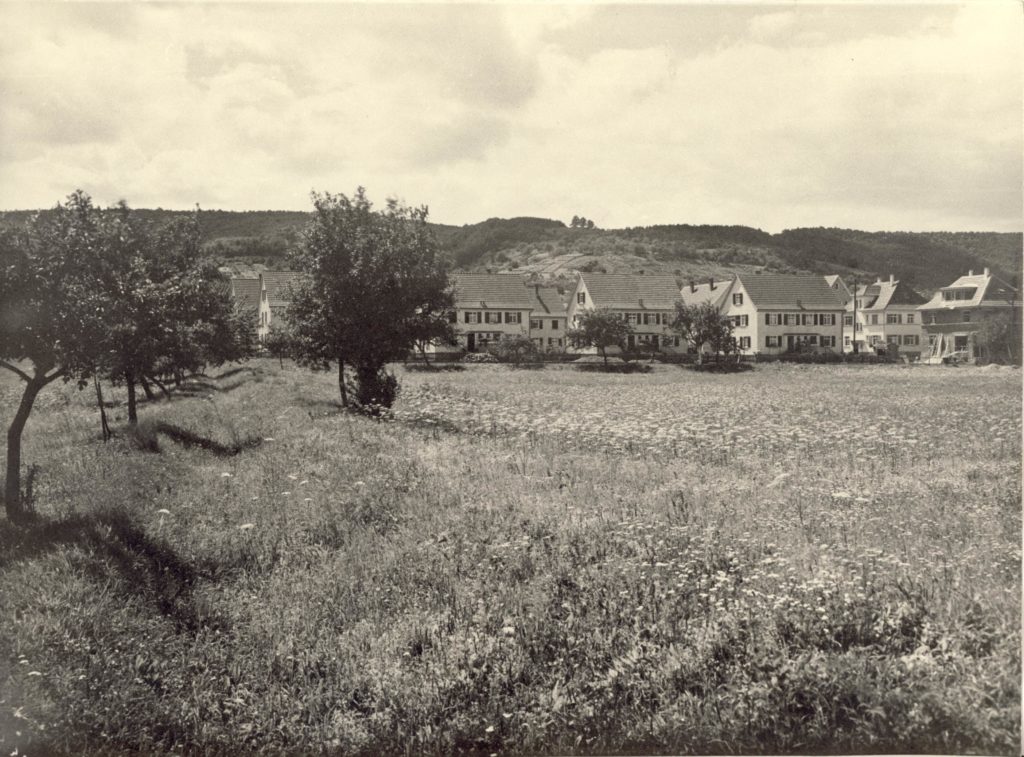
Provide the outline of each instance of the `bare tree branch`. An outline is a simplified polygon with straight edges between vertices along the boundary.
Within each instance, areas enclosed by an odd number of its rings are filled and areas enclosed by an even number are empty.
[[[0,366],[13,372],[26,382],[31,382],[32,377],[12,364],[6,361],[0,361]]]

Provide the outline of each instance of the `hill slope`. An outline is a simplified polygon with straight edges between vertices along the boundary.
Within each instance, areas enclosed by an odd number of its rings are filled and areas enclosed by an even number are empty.
[[[573,229],[556,220],[524,217],[507,219],[493,218],[475,224],[460,226],[433,224],[436,235],[457,269],[472,271],[513,271],[566,280],[577,270],[672,273],[680,280],[726,277],[749,271],[837,273],[848,279],[894,275],[926,294],[972,269],[979,270],[987,266],[1008,277],[1020,277],[1022,244],[1021,233],[970,232],[870,232],[832,228],[799,228],[772,234],[746,226],[670,225],[616,229]],[[207,210],[199,211],[206,247],[213,256],[242,270],[284,266],[287,249],[296,243],[309,214],[295,211],[229,211]],[[169,219],[185,211],[148,210],[135,211],[148,220]],[[21,221],[30,216],[30,211],[0,212],[0,223]]]

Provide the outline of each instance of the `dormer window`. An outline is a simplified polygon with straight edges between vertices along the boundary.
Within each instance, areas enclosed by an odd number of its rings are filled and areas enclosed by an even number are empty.
[[[973,299],[977,290],[976,286],[975,287],[962,288],[948,289],[943,290],[942,295],[944,301],[965,301]]]
[[[585,304],[586,301],[586,297],[585,292],[579,292],[577,295],[577,303],[580,304]]]

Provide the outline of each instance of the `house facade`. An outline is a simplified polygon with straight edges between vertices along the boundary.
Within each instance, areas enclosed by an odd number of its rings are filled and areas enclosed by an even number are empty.
[[[1019,344],[1021,308],[1020,293],[1015,287],[993,275],[988,267],[979,275],[972,271],[939,290],[931,299],[917,308],[927,345],[924,358],[929,362],[940,362],[951,357],[957,357],[966,361],[974,361],[979,355],[978,333],[987,321],[999,318],[1008,319]]]
[[[490,343],[514,336],[529,336],[530,317],[534,307],[533,298],[522,277],[516,274],[476,274],[458,273],[451,276],[455,297],[455,308],[449,316],[456,333],[457,347],[469,352],[484,351]]]
[[[855,297],[847,302],[843,323],[843,351],[848,352],[869,352],[897,354],[911,360],[919,359],[925,346],[921,321],[917,308],[927,300],[891,275],[887,282],[879,278],[875,283],[858,286]]]
[[[731,281],[723,294],[715,298],[721,312],[732,320],[734,337],[740,354],[779,354],[798,351],[822,351],[837,352],[841,350],[842,322],[845,306],[842,294],[830,286],[823,276],[772,274],[740,274]]]
[[[567,311],[567,322],[570,327],[574,326],[583,312],[599,309],[617,313],[633,327],[634,333],[628,337],[626,348],[658,349],[667,352],[685,352],[688,345],[681,345],[679,336],[670,327],[675,317],[675,304],[681,300],[680,291],[673,276],[656,274],[611,274],[581,273],[569,299]],[[607,351],[613,355],[618,348],[612,347]]]
[[[292,286],[297,283],[302,274],[294,271],[264,271],[259,278],[259,297],[257,333],[259,340],[263,342],[276,324],[279,328],[284,323],[287,316],[287,311],[292,299]]]
[[[567,319],[566,307],[561,293],[557,287],[546,287],[536,284],[528,286],[532,307],[529,323],[529,336],[540,350],[547,352],[564,351],[568,345],[566,341]]]

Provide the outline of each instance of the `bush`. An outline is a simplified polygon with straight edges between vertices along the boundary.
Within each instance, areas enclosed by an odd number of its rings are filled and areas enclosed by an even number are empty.
[[[488,353],[467,353],[462,359],[462,363],[498,363],[499,361],[495,356]]]
[[[537,345],[527,336],[517,336],[507,339],[503,339],[489,346],[488,352],[497,358],[500,362],[509,363],[516,367],[526,364],[540,364],[541,355]]]

